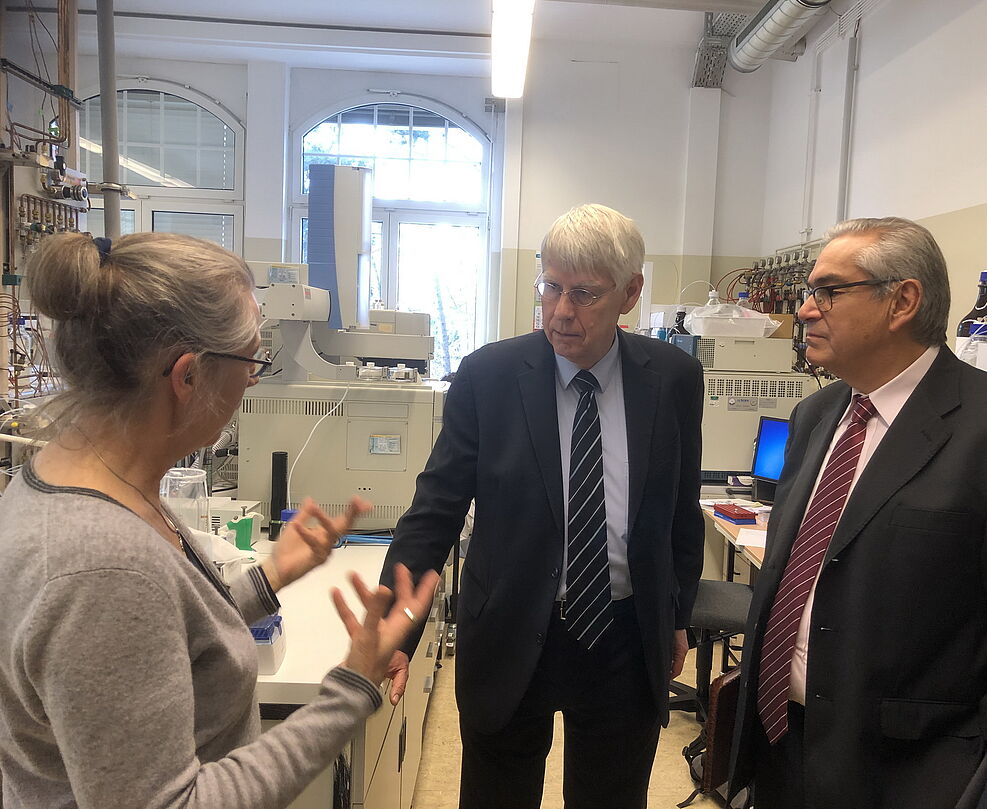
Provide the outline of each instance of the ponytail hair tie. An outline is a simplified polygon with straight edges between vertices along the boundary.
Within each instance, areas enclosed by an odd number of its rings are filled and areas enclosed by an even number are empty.
[[[111,238],[101,237],[93,237],[93,243],[100,255],[100,265],[102,266],[108,259],[110,254],[112,242]]]

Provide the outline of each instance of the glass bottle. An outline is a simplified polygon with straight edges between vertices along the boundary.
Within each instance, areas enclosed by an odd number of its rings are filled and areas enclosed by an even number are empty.
[[[987,322],[987,271],[982,271],[980,277],[977,300],[974,306],[960,321],[958,325],[955,352],[957,356],[961,355],[966,344],[970,338],[972,324]]]

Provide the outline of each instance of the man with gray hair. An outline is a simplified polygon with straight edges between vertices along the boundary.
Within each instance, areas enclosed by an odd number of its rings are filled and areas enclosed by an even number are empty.
[[[565,724],[564,792],[567,809],[637,809],[644,807],[660,727],[668,718],[668,680],[681,670],[687,646],[685,636],[703,562],[703,520],[698,506],[703,376],[697,361],[666,343],[620,331],[617,318],[633,309],[642,289],[643,238],[632,220],[605,206],[584,204],[557,219],[542,244],[542,273],[534,280],[544,310],[544,330],[485,346],[463,360],[446,398],[442,428],[409,510],[399,522],[385,564],[385,575],[399,561],[416,573],[441,568],[461,528],[470,501],[475,498],[474,531],[463,570],[457,622],[456,684],[463,749],[461,809],[537,809],[541,804],[546,756],[551,746],[555,712],[562,712]],[[413,642],[392,661],[392,702],[403,692]]]
[[[806,325],[806,359],[842,378],[801,403],[792,414],[784,467],[768,529],[766,557],[756,584],[746,632],[731,784],[732,795],[753,780],[756,809],[952,809],[981,759],[987,734],[987,477],[981,473],[987,451],[987,375],[959,361],[944,345],[949,305],[949,284],[943,254],[927,229],[905,219],[849,220],[834,229],[808,278],[810,292],[798,315]]]

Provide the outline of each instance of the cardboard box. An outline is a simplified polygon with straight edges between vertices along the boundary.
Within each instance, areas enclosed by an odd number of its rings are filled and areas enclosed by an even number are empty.
[[[794,315],[788,314],[771,314],[770,317],[776,321],[781,321],[781,325],[769,336],[771,338],[792,339],[794,332]]]

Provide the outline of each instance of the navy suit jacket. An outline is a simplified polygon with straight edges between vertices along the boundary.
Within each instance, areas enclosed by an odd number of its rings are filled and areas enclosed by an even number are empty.
[[[474,532],[464,564],[457,620],[457,694],[462,720],[483,733],[502,729],[514,713],[533,675],[548,627],[563,562],[563,489],[556,397],[556,361],[552,347],[542,331],[486,345],[463,360],[446,398],[441,432],[426,467],[418,479],[414,502],[399,522],[385,562],[382,581],[390,583],[393,564],[401,561],[417,574],[442,567],[460,533],[469,503],[476,498]],[[699,506],[703,378],[700,364],[680,350],[663,342],[618,332],[628,437],[628,563],[649,674],[663,722],[667,724],[668,686],[673,628],[687,628],[703,563],[703,522]]]
[[[961,362],[944,346],[930,369],[901,410],[856,483],[827,550],[817,583],[810,626],[805,712],[805,809],[952,809],[982,757],[987,730],[987,374]],[[845,383],[837,381],[798,405],[792,416],[785,464],[768,530],[766,557],[757,581],[746,631],[731,783],[733,793],[752,779],[756,733],[762,732],[756,710],[757,668],[767,619],[820,467],[852,392]]]

